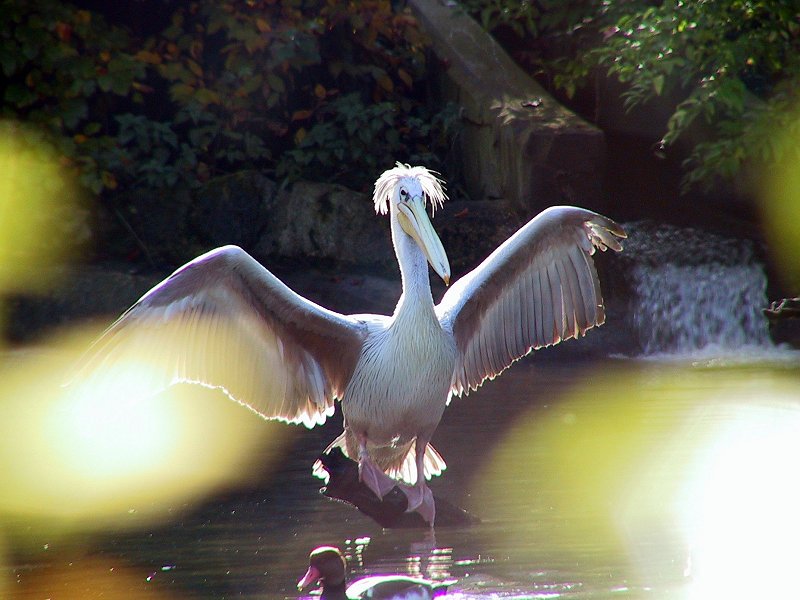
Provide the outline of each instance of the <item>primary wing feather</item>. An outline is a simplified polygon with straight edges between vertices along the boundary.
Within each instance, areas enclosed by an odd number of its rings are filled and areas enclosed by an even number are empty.
[[[624,230],[613,221],[588,210],[572,207],[551,207],[534,218],[504,243],[475,269],[456,282],[447,292],[436,308],[441,324],[454,334],[458,355],[451,390],[458,395],[477,388],[485,379],[495,377],[513,362],[534,349],[555,344],[562,340],[583,335],[589,328],[604,323],[605,317],[598,277],[591,257],[596,248],[622,250],[618,238],[625,238]]]
[[[88,382],[104,380],[114,382],[115,372],[133,369],[150,379],[136,383],[148,393],[155,393],[175,383],[188,382],[221,389],[231,398],[267,418],[312,426],[323,422],[333,411],[335,398],[341,398],[358,360],[365,333],[363,321],[324,309],[296,294],[239,247],[225,246],[201,256],[181,268],[146,294],[114,323],[90,349],[73,380]]]

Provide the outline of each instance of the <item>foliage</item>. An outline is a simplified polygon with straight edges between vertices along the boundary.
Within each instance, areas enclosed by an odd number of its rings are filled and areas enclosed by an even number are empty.
[[[436,159],[431,150],[432,145],[439,148],[446,147],[448,134],[454,130],[457,113],[452,105],[435,114],[430,114],[422,108],[412,112],[398,111],[397,106],[387,101],[365,105],[357,93],[351,93],[335,99],[322,109],[317,111],[316,121],[307,132],[304,128],[297,131],[298,144],[295,149],[290,151],[282,165],[287,175],[295,176],[302,171],[321,171],[331,180],[342,179],[351,169],[350,164],[362,165],[368,173],[374,173],[385,166],[387,156],[405,156],[409,163],[435,164]]]
[[[97,15],[54,1],[39,2],[30,7],[27,3],[4,0],[0,5],[0,64],[5,78],[0,116],[6,119],[18,119],[38,126],[38,130],[25,128],[31,143],[43,132],[75,170],[81,172],[83,184],[96,191],[104,187],[114,187],[116,182],[112,173],[96,162],[95,157],[101,150],[114,144],[103,123],[119,96],[133,102],[141,102],[141,81],[146,67],[124,50],[130,42],[125,32],[109,26]]]
[[[535,25],[526,29],[526,36],[535,42],[544,36],[560,40],[562,49],[569,49],[565,57],[541,56],[537,67],[548,73],[554,85],[571,96],[590,83],[589,75],[600,66],[627,85],[625,104],[632,109],[660,96],[678,98],[661,143],[663,148],[679,147],[686,152],[684,190],[696,185],[709,187],[720,179],[733,180],[754,163],[771,163],[789,152],[798,153],[796,145],[777,142],[776,132],[790,123],[793,108],[800,104],[800,19],[796,3],[780,0],[723,0],[650,2],[646,0],[606,0],[599,9],[592,1],[570,2],[550,12],[546,32],[542,26],[547,6],[534,2],[539,17]],[[495,0],[472,0],[467,4],[492,6]]]
[[[167,27],[148,37],[107,23],[101,15],[55,0],[28,3],[21,0],[0,0],[0,63],[7,82],[1,89],[0,116],[39,125],[79,175],[84,185],[97,192],[139,182],[158,187],[196,184],[211,176],[240,168],[271,169],[286,176],[351,177],[356,185],[375,178],[375,168],[436,150],[427,140],[441,141],[445,117],[429,114],[422,99],[425,43],[411,14],[393,10],[389,0],[367,0],[346,4],[333,0],[203,0],[167,3],[175,8]],[[330,137],[326,131],[351,132],[356,122],[358,151],[341,152],[349,137]]]
[[[670,117],[662,143],[670,147],[699,129],[705,139],[692,144],[686,167],[685,188],[697,184],[712,185],[716,178],[733,179],[751,162],[770,163],[783,158],[786,152],[797,152],[797,144],[780,144],[776,141],[783,121],[788,118],[791,105],[800,101],[796,86],[800,81],[800,23],[798,9],[790,3],[778,1],[715,0],[711,1],[666,3],[659,7],[649,7],[635,14],[620,16],[607,44],[595,52],[598,61],[629,86],[626,96],[627,106],[635,106],[654,97],[676,91],[683,97]]]

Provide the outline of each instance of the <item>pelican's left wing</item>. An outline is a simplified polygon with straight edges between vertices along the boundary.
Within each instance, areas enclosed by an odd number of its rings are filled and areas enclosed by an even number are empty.
[[[598,277],[591,257],[596,248],[622,250],[618,238],[627,237],[622,228],[612,220],[590,211],[574,207],[549,207],[530,221],[499,247],[475,269],[456,282],[445,294],[436,311],[442,326],[454,335],[458,353],[451,390],[458,395],[476,389],[485,379],[495,377],[516,360],[534,349],[555,344],[562,340],[583,335],[588,328],[604,323],[605,317]]]
[[[356,365],[367,329],[361,320],[330,311],[296,294],[242,249],[228,245],[202,255],[181,268],[151,290],[121,316],[90,348],[69,384],[105,385],[111,394],[123,392],[115,387],[134,386],[143,394],[152,395],[173,384],[187,382],[221,389],[231,398],[266,418],[314,426],[334,412],[334,399],[342,396]]]

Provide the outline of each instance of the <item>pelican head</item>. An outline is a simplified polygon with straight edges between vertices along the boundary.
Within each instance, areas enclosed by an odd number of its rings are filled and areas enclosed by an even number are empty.
[[[450,271],[448,258],[440,240],[433,227],[425,209],[429,199],[431,204],[431,214],[442,205],[446,197],[442,181],[431,171],[421,166],[412,167],[398,162],[394,168],[386,171],[376,181],[373,197],[376,213],[383,214],[390,213],[391,218],[396,219],[403,231],[412,238],[422,251],[434,271],[449,285]]]

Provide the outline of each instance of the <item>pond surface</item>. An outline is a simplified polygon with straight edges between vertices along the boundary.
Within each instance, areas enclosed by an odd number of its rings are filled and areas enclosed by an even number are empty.
[[[182,600],[206,598],[299,598],[295,585],[306,569],[308,551],[321,544],[338,545],[347,555],[350,577],[393,572],[456,580],[450,598],[641,598],[784,597],[793,588],[799,535],[800,371],[796,357],[765,360],[642,361],[623,359],[594,363],[565,363],[534,357],[521,362],[471,396],[453,399],[432,442],[448,462],[448,471],[430,484],[436,495],[464,507],[481,520],[479,525],[430,531],[384,530],[349,506],[323,498],[309,468],[316,456],[340,430],[338,416],[316,430],[285,426],[287,440],[270,468],[258,468],[271,457],[255,455],[240,480],[200,497],[188,497],[156,511],[159,520],[134,522],[139,507],[133,500],[127,514],[93,529],[69,528],[58,520],[30,527],[21,515],[6,518],[4,584],[10,598],[149,598]],[[267,424],[252,416],[256,427]]]

